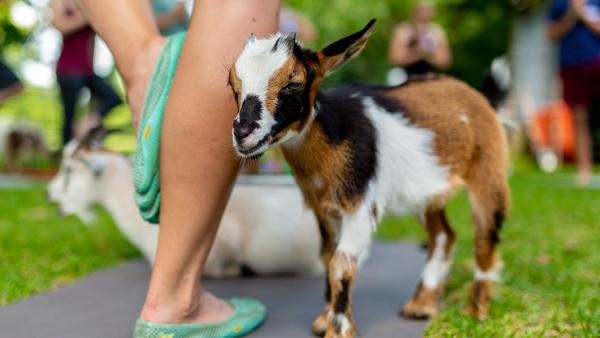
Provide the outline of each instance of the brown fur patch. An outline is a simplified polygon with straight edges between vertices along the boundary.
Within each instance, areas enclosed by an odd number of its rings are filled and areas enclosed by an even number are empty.
[[[235,67],[232,67],[229,74],[229,84],[234,93],[238,106],[238,108],[241,103],[239,101],[239,94],[241,91],[241,81],[237,75],[237,73]]]
[[[437,79],[413,82],[388,91],[391,95],[399,99],[405,109],[402,113],[416,126],[432,130],[435,134],[434,143],[434,150],[442,164],[450,167],[450,174],[465,178],[470,167],[477,148],[498,149],[502,152],[505,145],[498,141],[502,132],[493,109],[479,93],[464,83],[448,77]],[[497,168],[506,166],[502,156],[498,156],[498,160],[491,161],[488,165]]]
[[[337,145],[331,145],[327,140],[320,126],[314,123],[306,136],[300,150],[289,147],[283,148],[284,156],[292,168],[297,181],[303,193],[307,203],[315,212],[332,217],[340,217],[342,213],[356,210],[360,203],[362,196],[346,196],[343,189],[349,173],[348,162],[350,155],[350,149],[347,141]]]
[[[279,92],[291,81],[302,83],[306,87],[308,80],[307,70],[300,60],[291,54],[285,64],[269,79],[266,101],[266,109],[274,115],[277,108]],[[294,122],[274,136],[270,143],[276,143],[284,135],[291,131],[299,133],[305,128],[308,123],[312,122],[312,112],[306,112],[307,118]],[[310,85],[308,97],[309,97],[309,107],[314,107],[314,103],[320,84],[320,78],[315,78]],[[304,60],[307,67],[312,67],[313,70],[319,67],[310,60]],[[301,89],[306,91],[306,88]]]
[[[273,114],[275,112],[278,99],[278,95],[282,88],[284,88],[293,78],[293,80],[305,83],[306,77],[305,71],[301,64],[296,61],[294,57],[290,55],[282,67],[269,79],[266,98],[266,109]]]

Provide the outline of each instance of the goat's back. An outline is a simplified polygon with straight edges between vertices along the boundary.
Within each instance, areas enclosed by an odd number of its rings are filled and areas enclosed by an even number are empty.
[[[386,89],[385,94],[394,98],[398,101],[404,116],[417,126],[431,130],[434,134],[434,150],[442,164],[449,166],[451,173],[462,177],[466,174],[472,164],[475,157],[479,155],[489,155],[490,159],[497,157],[497,164],[500,168],[505,166],[506,141],[504,133],[495,111],[483,95],[465,83],[450,77],[445,77],[423,80],[411,81],[403,85]]]

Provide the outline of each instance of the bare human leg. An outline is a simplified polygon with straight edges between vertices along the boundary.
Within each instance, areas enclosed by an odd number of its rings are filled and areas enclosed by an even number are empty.
[[[159,323],[206,323],[220,321],[230,316],[232,311],[229,305],[204,290],[200,284],[202,269],[211,246],[238,167],[231,145],[231,125],[236,109],[232,94],[227,85],[228,67],[235,59],[251,32],[263,37],[276,31],[280,0],[197,0],[194,5],[192,19],[165,113],[161,151],[161,222],[158,250],[147,298],[141,313],[141,319]],[[115,55],[116,62],[124,78],[135,122],[140,111],[145,91],[163,41],[158,34],[150,13],[147,1],[81,0],[82,7],[96,30],[105,40]],[[122,22],[127,22],[127,29],[123,28]]]
[[[110,48],[124,82],[131,111],[135,130],[137,127],[145,93],[154,67],[165,39],[159,34],[148,0],[131,0],[127,1],[115,0],[96,1],[92,0],[79,0],[80,6],[94,29],[105,41]]]
[[[162,323],[199,322],[216,322],[227,318],[233,312],[229,305],[219,300],[203,289],[200,282],[201,273],[219,224],[238,165],[231,143],[231,125],[237,108],[231,91],[227,86],[228,69],[252,32],[262,37],[275,32],[280,2],[276,0],[247,0],[242,2],[235,0],[196,0],[187,39],[185,43],[166,109],[161,147],[161,225],[157,255],[147,299],[141,315],[142,319]]]
[[[573,107],[574,118],[575,122],[576,158],[578,171],[576,181],[579,186],[585,186],[589,184],[593,171],[592,148],[592,143],[589,125],[589,115],[588,111],[585,107],[579,106],[577,107]]]

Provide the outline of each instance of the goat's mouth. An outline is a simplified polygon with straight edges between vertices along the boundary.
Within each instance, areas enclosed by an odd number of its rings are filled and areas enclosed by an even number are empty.
[[[259,142],[252,146],[248,148],[243,147],[242,145],[236,142],[235,147],[237,151],[240,156],[246,158],[257,159],[261,157],[267,149],[271,137],[268,133],[266,136],[262,138]]]

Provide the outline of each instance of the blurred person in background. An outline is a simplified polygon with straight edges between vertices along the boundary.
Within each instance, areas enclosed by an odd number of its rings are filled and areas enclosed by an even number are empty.
[[[23,90],[23,85],[17,77],[9,67],[0,59],[0,105],[4,103],[7,99],[19,93]]]
[[[415,75],[423,75],[432,72],[445,70],[452,64],[452,56],[445,31],[441,26],[433,22],[435,14],[435,9],[434,5],[426,1],[421,1],[415,6],[411,20],[398,24],[394,30],[389,49],[389,60],[392,65],[396,67],[403,67],[408,76]]]
[[[161,34],[165,36],[175,34],[175,33],[187,30],[189,18],[183,1],[177,0],[152,0],[152,8],[156,22]]]
[[[600,0],[553,0],[548,19],[547,33],[549,38],[559,43],[560,74],[563,86],[563,96],[564,100],[573,112],[575,123],[575,141],[576,159],[578,170],[576,183],[581,186],[589,184],[593,173],[592,144],[591,132],[589,126],[589,113],[594,99],[600,98]]]
[[[63,145],[73,138],[73,123],[76,111],[76,107],[80,92],[84,87],[88,88],[93,96],[99,100],[99,108],[97,113],[90,113],[87,129],[101,124],[101,119],[122,102],[113,88],[94,72],[93,65],[94,45],[95,33],[90,26],[78,7],[77,3],[73,0],[52,0],[51,4],[52,16],[52,25],[63,35],[63,43],[61,53],[56,65],[56,75],[60,90],[64,116],[62,132]]]

